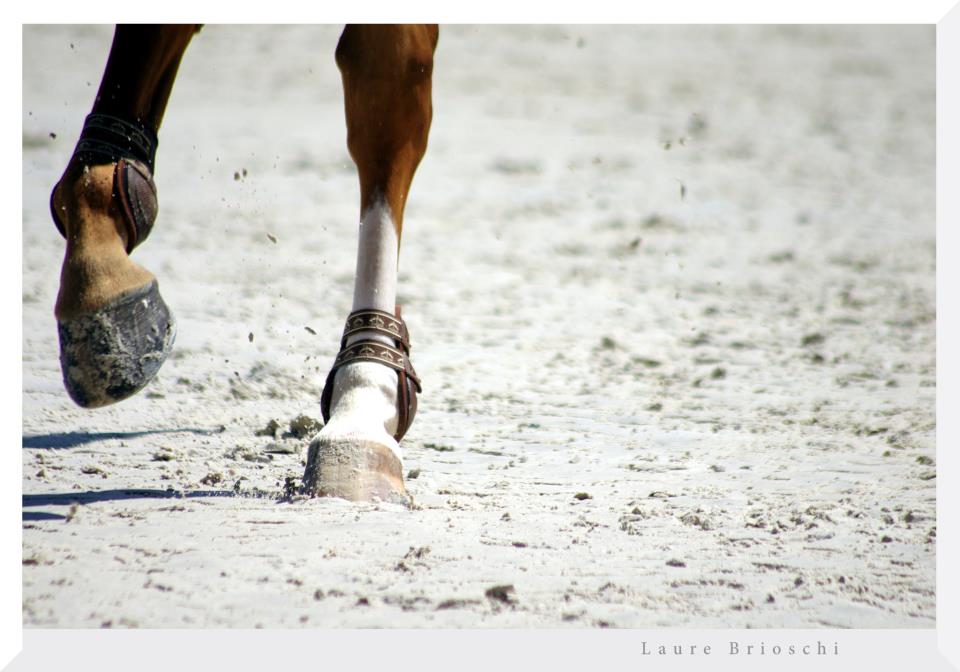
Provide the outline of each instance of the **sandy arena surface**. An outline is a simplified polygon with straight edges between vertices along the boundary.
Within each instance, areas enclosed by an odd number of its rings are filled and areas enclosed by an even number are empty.
[[[46,209],[49,190],[62,171],[93,99],[111,39],[110,27],[51,27],[24,29],[23,112],[23,620],[28,627],[466,627],[935,627],[935,414],[934,31],[932,27],[451,27],[442,29],[434,80],[435,117],[428,153],[413,185],[401,257],[400,292],[425,390],[403,452],[414,509],[331,500],[279,501],[287,477],[301,477],[308,437],[282,438],[294,417],[320,417],[319,396],[351,300],[359,200],[355,169],[346,152],[340,81],[332,56],[339,27],[205,27],[187,51],[159,138],[159,224],[134,257],[153,272],[180,325],[175,350],[156,381],[135,399],[96,412],[75,408],[61,387],[53,309],[64,245]],[[256,434],[278,420],[277,438]]]

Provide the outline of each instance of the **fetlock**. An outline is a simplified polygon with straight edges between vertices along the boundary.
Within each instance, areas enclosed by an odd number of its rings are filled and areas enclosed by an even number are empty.
[[[129,228],[124,221],[125,215],[115,193],[115,164],[88,166],[73,161],[54,189],[51,200],[51,209],[65,236],[67,243],[55,313],[60,321],[99,309],[122,295],[150,283],[154,278],[151,273],[128,258]]]
[[[376,363],[362,361],[345,365],[336,372],[334,380],[334,390],[330,404],[329,418],[325,428],[339,435],[361,435],[375,437],[390,445],[391,449],[400,456],[397,444],[393,437],[398,427],[399,419],[397,404],[397,375],[395,371]]]

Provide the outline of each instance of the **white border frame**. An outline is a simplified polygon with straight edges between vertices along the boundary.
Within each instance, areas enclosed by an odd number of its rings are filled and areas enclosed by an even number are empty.
[[[308,8],[297,0],[198,7],[196,0],[171,0],[158,7],[129,4],[59,2],[17,7],[19,22],[4,22],[1,44],[7,52],[4,83],[19,94],[15,113],[22,131],[22,24],[35,22],[104,23],[118,21],[190,21],[255,23],[426,20],[450,23],[499,22],[526,23],[937,23],[937,284],[938,288],[937,325],[937,444],[938,485],[938,558],[937,631],[727,630],[402,631],[304,630],[108,631],[22,630],[21,523],[21,439],[12,436],[0,453],[0,587],[0,666],[17,656],[9,670],[95,669],[101,672],[130,669],[132,662],[138,671],[226,667],[234,670],[282,668],[304,665],[394,669],[489,669],[493,667],[548,669],[639,669],[654,663],[658,669],[872,669],[952,669],[960,659],[960,640],[945,633],[960,631],[959,577],[940,568],[959,566],[957,520],[939,514],[960,509],[956,485],[958,424],[956,409],[958,360],[956,347],[958,303],[948,288],[960,286],[950,254],[956,251],[960,221],[960,78],[960,7],[952,0],[876,1],[865,4],[851,0],[806,0],[801,6],[755,0],[678,0],[627,7],[619,0],[553,3],[549,8],[520,6],[515,1],[491,0],[465,9],[441,0],[408,0],[404,3],[331,3],[324,0]],[[22,136],[9,131],[3,135],[4,156],[21,156],[21,162],[4,166],[5,196],[17,185],[21,209],[8,208],[6,232],[20,244],[3,246],[3,310],[21,315],[22,277],[22,229],[11,224],[22,217]],[[721,653],[729,641],[803,643],[837,641],[842,654],[831,657],[728,656]],[[14,332],[3,333],[3,407],[22,419],[22,317]],[[657,658],[638,655],[642,640],[649,644],[714,644],[715,656]]]

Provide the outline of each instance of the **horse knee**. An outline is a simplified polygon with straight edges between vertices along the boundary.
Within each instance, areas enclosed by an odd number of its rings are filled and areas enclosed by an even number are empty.
[[[431,77],[438,32],[436,26],[374,26],[346,26],[337,47],[336,59],[343,81],[347,128],[347,147],[359,170],[362,208],[378,193],[385,195],[398,224],[414,172],[425,152],[432,118]]]
[[[431,83],[434,50],[438,35],[437,27],[425,25],[349,25],[344,30],[336,50],[336,61],[343,77],[348,133],[348,147],[356,161],[368,154],[386,158],[405,147],[412,148],[420,155],[425,151],[428,132],[432,116]]]
[[[335,51],[336,62],[344,78],[354,80],[359,84],[364,81],[395,82],[409,85],[430,79],[433,68],[433,54],[437,44],[439,32],[436,25],[349,25],[345,27]]]
[[[436,25],[412,26],[405,47],[403,57],[407,71],[407,76],[417,82],[431,79],[433,70],[433,58],[438,39],[438,29]]]

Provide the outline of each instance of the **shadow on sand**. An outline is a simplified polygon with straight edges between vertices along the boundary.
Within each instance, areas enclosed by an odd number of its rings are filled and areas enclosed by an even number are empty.
[[[22,516],[22,521],[25,522],[39,521],[56,520],[67,520],[65,515],[43,512],[23,511]]]
[[[236,492],[232,490],[207,490],[185,491],[146,489],[114,489],[110,490],[60,493],[28,494],[22,495],[22,505],[24,509],[47,506],[66,506],[74,504],[86,505],[99,502],[141,499],[185,499],[215,497],[276,497],[278,493],[259,492],[255,494]],[[22,521],[66,520],[66,516],[59,514],[42,511],[23,511]]]
[[[214,429],[192,428],[185,428],[123,432],[73,432],[23,436],[22,448],[26,449],[30,448],[39,449],[68,449],[94,442],[115,439],[134,439],[146,436],[185,433],[189,433],[208,436],[218,434],[226,430],[222,425]]]
[[[178,499],[208,497],[232,497],[245,496],[231,490],[209,490],[185,491],[134,488],[79,492],[34,494],[23,495],[23,507],[50,506],[63,506],[73,504],[89,504],[99,502],[138,499]]]

